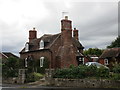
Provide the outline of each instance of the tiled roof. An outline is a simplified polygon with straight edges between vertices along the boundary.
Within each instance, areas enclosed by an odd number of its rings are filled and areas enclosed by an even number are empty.
[[[47,45],[43,48],[46,49],[50,49],[51,47],[58,38],[59,37],[61,37],[61,33],[57,34],[53,34],[55,35],[48,34],[45,34],[41,37],[33,40],[28,44],[30,45],[29,48],[30,46],[29,51],[39,50],[39,44],[42,39],[44,42],[47,42]],[[76,46],[78,48],[84,48],[81,43],[77,40],[73,38],[72,37],[72,41],[75,47]],[[20,53],[25,51],[25,48],[23,48],[23,49]]]
[[[120,56],[120,48],[109,48],[111,49],[106,49],[99,58],[114,57],[116,57]]]
[[[19,57],[15,55],[10,52],[2,52],[5,56],[9,58],[10,57],[12,57],[19,58]]]

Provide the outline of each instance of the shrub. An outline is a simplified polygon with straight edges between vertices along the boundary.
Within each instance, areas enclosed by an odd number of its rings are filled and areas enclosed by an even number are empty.
[[[97,69],[97,71],[96,76],[99,77],[104,78],[108,78],[109,76],[109,69],[103,68],[105,67],[101,67]]]
[[[97,67],[92,65],[87,67],[86,66],[86,70],[85,73],[86,77],[92,77],[96,76],[97,71]]]
[[[105,77],[103,78],[109,77],[109,70],[104,68],[105,67],[98,68],[95,66],[89,66],[81,65],[77,67],[73,66],[70,66],[70,68],[58,69],[55,71],[54,77],[57,78],[75,78],[73,79],[77,78],[81,78],[94,77],[103,77],[101,78]]]
[[[112,76],[112,79],[115,80],[120,80],[120,74],[116,73],[115,72]]]
[[[29,73],[31,74],[27,75],[26,80],[26,82],[32,82],[40,80],[41,77],[42,79],[43,75],[41,73],[37,73],[35,72],[33,73]]]
[[[116,73],[120,73],[120,64],[118,64],[113,67],[113,72]]]
[[[3,59],[2,66],[2,74],[3,78],[13,77],[17,77],[18,75],[19,63],[19,59],[18,59],[14,57],[9,57],[8,59],[4,60]]]

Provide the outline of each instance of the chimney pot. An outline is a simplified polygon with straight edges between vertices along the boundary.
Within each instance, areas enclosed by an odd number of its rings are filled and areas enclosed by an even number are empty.
[[[77,40],[79,40],[78,35],[78,30],[75,28],[74,27],[73,34],[74,38]]]
[[[68,20],[68,16],[65,16],[65,20]]]
[[[33,27],[33,30],[35,30],[35,27]]]
[[[76,30],[76,28],[73,29]]]

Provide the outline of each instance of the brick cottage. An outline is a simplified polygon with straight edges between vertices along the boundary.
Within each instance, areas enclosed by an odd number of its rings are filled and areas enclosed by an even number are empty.
[[[20,52],[20,58],[26,60],[31,60],[29,59],[35,60],[39,60],[40,64],[41,67],[42,65],[44,58],[48,58],[46,59],[49,60],[50,63],[49,68],[64,68],[68,67],[72,64],[76,66],[80,65],[78,64],[83,64],[85,59],[83,54],[83,50],[84,48],[80,42],[79,41],[78,30],[76,28],[72,29],[72,21],[67,19],[69,18],[66,15],[64,20],[63,18],[61,21],[61,33],[55,34],[53,35],[49,34],[45,34],[39,38],[37,38],[37,32],[34,27],[32,31],[31,29],[29,32],[29,42],[26,42],[25,46]],[[72,37],[72,33],[73,31],[73,35]]]

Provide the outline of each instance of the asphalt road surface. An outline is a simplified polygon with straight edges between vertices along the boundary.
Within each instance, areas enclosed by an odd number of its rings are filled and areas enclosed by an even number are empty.
[[[117,89],[113,88],[109,89],[111,88],[104,88],[106,89],[100,88],[84,88],[70,87],[53,87],[47,86],[33,85],[29,85],[25,84],[27,85],[23,84],[25,85],[11,84],[6,84],[2,85],[2,90],[120,90],[120,87],[119,89],[115,88]]]
[[[101,88],[84,88],[70,87],[53,87],[49,86],[35,85],[23,84],[19,85],[21,84],[2,84],[1,86],[0,84],[0,88],[2,88],[2,90],[120,90],[120,88],[116,89],[118,88],[103,88],[105,89]]]
[[[120,89],[103,89],[101,88],[102,89],[98,88],[100,89],[92,88],[70,88],[66,87],[68,88],[64,87],[48,87],[46,88],[2,88],[2,90],[120,90]]]

